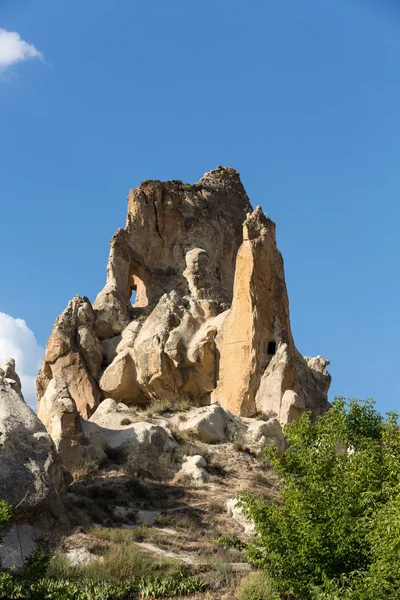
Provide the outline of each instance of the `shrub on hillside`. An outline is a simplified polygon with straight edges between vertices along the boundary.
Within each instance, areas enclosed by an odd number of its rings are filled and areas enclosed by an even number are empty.
[[[276,590],[285,597],[301,600],[394,600],[400,597],[400,434],[396,414],[389,414],[386,420],[375,410],[372,401],[351,400],[348,405],[343,398],[337,398],[330,410],[313,425],[310,414],[304,414],[298,421],[287,425],[284,431],[290,445],[281,459],[271,447],[267,451],[280,480],[281,501],[257,499],[249,493],[242,496],[243,505],[248,515],[255,521],[259,537],[248,544],[245,551],[252,562],[267,571]]]
[[[269,578],[264,572],[254,572],[256,573],[251,573],[242,579],[238,593],[238,600],[278,600],[277,596],[273,591]]]

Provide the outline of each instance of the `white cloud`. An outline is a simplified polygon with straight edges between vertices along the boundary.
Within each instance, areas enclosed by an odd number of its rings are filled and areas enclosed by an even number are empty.
[[[28,43],[22,39],[19,33],[0,28],[0,74],[8,68],[18,63],[31,59],[38,59],[43,60],[44,58],[43,54],[33,45]]]
[[[36,410],[36,404],[35,381],[44,353],[44,349],[39,345],[32,330],[27,325],[23,319],[10,317],[7,313],[0,312],[0,365],[8,358],[14,358],[16,362],[16,370],[21,379],[22,387],[22,392],[26,401],[32,408]]]

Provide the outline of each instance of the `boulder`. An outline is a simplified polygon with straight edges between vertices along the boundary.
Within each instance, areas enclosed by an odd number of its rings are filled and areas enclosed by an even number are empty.
[[[136,411],[131,407],[123,403],[119,403],[109,397],[101,403],[90,419],[90,422],[94,423],[106,429],[117,430],[123,429],[135,422],[139,421]]]
[[[274,444],[276,447],[280,455],[282,455],[284,448],[284,439],[281,425],[276,418],[272,418],[266,421],[255,420],[251,419],[247,420],[247,429],[244,436],[245,442],[250,446],[254,446],[261,450],[268,444]]]
[[[105,396],[128,404],[132,403],[137,404],[143,401],[143,394],[138,384],[137,379],[136,367],[132,350],[127,348],[115,356],[113,361],[104,372],[100,379],[99,384],[100,388]]]
[[[240,505],[239,500],[235,498],[230,498],[226,503],[227,513],[233,520],[243,532],[244,536],[249,537],[247,538],[255,537],[256,534],[254,522],[246,515],[243,509]]]
[[[204,458],[200,455],[194,455],[185,457],[181,469],[178,473],[175,480],[177,483],[181,482],[185,482],[185,480],[190,479],[197,485],[201,485],[208,482],[210,478],[209,474],[206,469],[207,464]]]
[[[106,454],[118,455],[127,465],[130,471],[139,473],[157,479],[171,479],[179,467],[182,452],[179,445],[165,428],[146,422],[137,422],[130,424],[126,424],[129,417],[120,417],[124,414],[130,414],[126,411],[118,412],[118,406],[111,405],[112,400],[104,402],[109,402],[109,414],[114,416],[110,418],[108,427],[100,425],[107,419],[107,412],[101,405],[89,421],[82,419],[83,430],[90,444],[104,450]],[[114,417],[119,413],[118,422]]]
[[[179,430],[204,443],[211,444],[227,441],[227,429],[229,418],[229,414],[221,407],[217,405],[212,405],[190,411],[185,415],[186,419],[179,422]]]

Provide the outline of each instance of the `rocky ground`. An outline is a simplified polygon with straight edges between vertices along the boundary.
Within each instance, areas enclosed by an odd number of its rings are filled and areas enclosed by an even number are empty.
[[[125,465],[112,465],[97,473],[81,473],[80,478],[73,482],[61,498],[74,528],[74,532],[62,540],[58,552],[65,555],[74,562],[96,561],[110,548],[123,545],[125,552],[139,551],[156,559],[177,561],[206,582],[206,590],[193,598],[218,598],[223,599],[234,598],[241,579],[247,574],[250,568],[238,550],[226,548],[218,542],[223,537],[237,536],[247,539],[245,529],[247,525],[241,516],[228,511],[227,503],[240,490],[250,489],[265,497],[276,497],[278,492],[276,482],[266,463],[239,445],[230,443],[212,446],[198,442],[187,441],[185,449],[188,454],[205,456],[210,479],[207,483],[199,485],[191,480],[163,482],[140,478],[129,472]]]

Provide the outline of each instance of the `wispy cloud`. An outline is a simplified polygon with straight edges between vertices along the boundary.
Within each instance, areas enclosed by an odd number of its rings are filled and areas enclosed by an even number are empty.
[[[27,403],[36,410],[36,403],[35,380],[37,374],[44,354],[44,349],[38,343],[32,330],[29,328],[24,320],[19,318],[14,318],[6,313],[0,312],[0,365],[8,358],[14,358],[16,362],[16,369],[21,379],[22,387],[22,392]]]
[[[44,55],[33,45],[23,40],[19,33],[0,28],[0,74],[2,74],[8,69],[18,63],[31,59],[35,59],[44,60]]]

